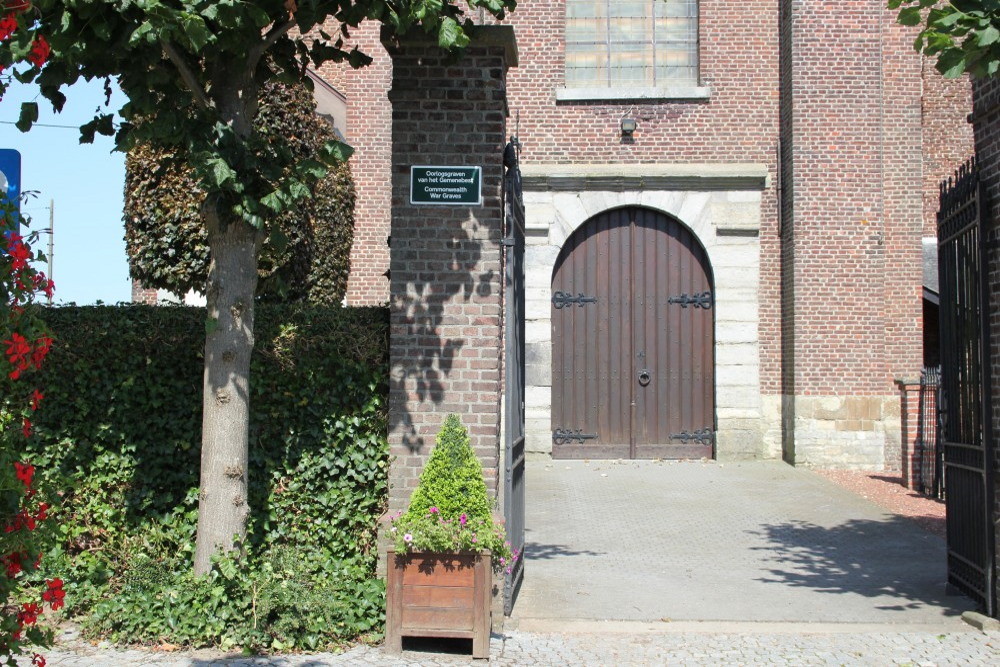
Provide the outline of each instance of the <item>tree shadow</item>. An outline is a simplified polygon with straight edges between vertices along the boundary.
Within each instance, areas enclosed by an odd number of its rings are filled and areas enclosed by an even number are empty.
[[[581,556],[604,556],[605,552],[598,552],[585,549],[577,549],[559,544],[548,544],[526,540],[524,550],[524,557],[525,561],[545,560],[551,560],[559,558]]]
[[[856,519],[831,527],[800,521],[790,521],[766,526],[748,533],[765,538],[767,545],[751,549],[764,552],[763,563],[774,563],[759,581],[809,589],[832,594],[849,594],[894,599],[897,603],[876,605],[877,609],[890,610],[916,609],[928,606],[941,607],[947,616],[956,616],[976,606],[971,600],[961,595],[951,595],[946,592],[946,550],[943,541],[936,536],[916,531],[908,518],[894,517],[884,521]]]
[[[500,230],[479,222],[472,209],[464,209],[461,215],[438,216],[426,229],[407,229],[392,236],[390,280],[391,284],[390,316],[392,337],[392,352],[390,362],[390,394],[389,433],[402,430],[401,443],[415,454],[426,444],[412,410],[413,402],[430,402],[447,412],[460,403],[460,386],[473,391],[475,373],[466,374],[470,382],[454,383],[451,395],[446,392],[444,380],[455,373],[474,368],[480,358],[478,350],[464,351],[481,326],[499,325],[499,314],[488,314],[486,306],[480,316],[469,314],[475,309],[454,307],[454,301],[489,304],[499,288]],[[483,269],[484,247],[496,253],[497,267]]]

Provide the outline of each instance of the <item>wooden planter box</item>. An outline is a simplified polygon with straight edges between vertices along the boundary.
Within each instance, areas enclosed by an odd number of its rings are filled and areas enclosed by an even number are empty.
[[[491,623],[492,566],[490,554],[458,554],[416,553],[398,556],[390,549],[387,556],[387,582],[385,650],[391,653],[402,652],[402,637],[472,638],[472,658],[488,658]]]

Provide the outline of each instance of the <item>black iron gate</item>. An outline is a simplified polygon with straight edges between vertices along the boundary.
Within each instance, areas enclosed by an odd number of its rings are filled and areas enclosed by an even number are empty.
[[[986,200],[974,161],[970,161],[941,186],[941,201],[938,215],[941,357],[940,436],[943,448],[947,514],[948,580],[981,603],[989,615],[995,615],[996,603],[994,586],[995,546],[991,515],[993,504],[993,462],[988,365],[987,277],[981,218]]]
[[[523,578],[523,567],[525,499],[525,345],[525,281],[524,262],[525,240],[524,231],[525,213],[518,159],[519,145],[515,136],[504,150],[505,175],[503,188],[505,232],[504,272],[505,282],[504,302],[505,370],[505,410],[504,509],[507,535],[512,547],[522,556],[515,561],[505,577],[504,614],[510,615]]]

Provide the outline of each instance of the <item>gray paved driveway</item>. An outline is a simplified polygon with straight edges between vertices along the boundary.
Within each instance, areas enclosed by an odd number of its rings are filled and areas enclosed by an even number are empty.
[[[958,627],[961,612],[974,607],[966,597],[946,594],[945,541],[810,472],[778,462],[718,463],[706,462],[552,461],[530,461],[527,473],[527,542],[524,583],[514,613],[515,628],[530,629],[552,619],[594,619],[644,621],[721,621],[896,624]]]

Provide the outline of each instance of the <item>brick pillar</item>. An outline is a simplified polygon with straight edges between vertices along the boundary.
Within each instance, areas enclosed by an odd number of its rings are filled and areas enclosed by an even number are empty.
[[[508,67],[517,65],[513,29],[506,26],[480,27],[461,60],[453,61],[432,43],[408,41],[389,49],[392,56],[392,197],[390,267],[391,350],[389,440],[391,454],[389,512],[404,509],[432,448],[441,422],[449,413],[457,413],[470,432],[472,444],[483,465],[488,487],[496,494],[499,461],[501,322],[501,185],[507,111],[505,78]],[[413,166],[482,166],[482,203],[478,205],[415,205],[410,203],[409,170]]]
[[[901,470],[902,484],[909,489],[915,489],[917,480],[921,469],[924,464],[924,448],[920,422],[921,385],[919,379],[896,380],[900,390],[901,435],[901,447],[900,460],[895,462],[886,461],[887,470]]]
[[[921,367],[921,228],[922,224],[921,75],[920,57],[912,49],[912,32],[890,20],[882,0],[834,3],[817,0],[784,0],[782,16],[782,303],[784,440],[785,458],[799,465],[880,470],[900,459],[899,398],[892,378],[917,374]]]

